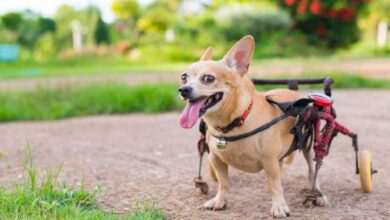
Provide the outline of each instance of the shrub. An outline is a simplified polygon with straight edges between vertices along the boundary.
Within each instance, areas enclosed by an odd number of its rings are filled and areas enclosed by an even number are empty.
[[[266,9],[266,10],[254,7],[253,5],[233,5],[220,8],[216,13],[215,19],[218,26],[224,34],[228,40],[239,40],[242,36],[250,34],[254,36],[256,40],[274,33],[288,30],[290,26],[291,22],[290,16],[286,13],[280,10],[276,9]]]
[[[38,61],[43,60],[50,56],[55,56],[56,48],[57,50],[55,39],[55,37],[53,33],[44,33],[37,41],[35,46],[34,55],[35,59],[40,60]]]
[[[205,47],[221,42],[224,38],[223,34],[218,30],[218,27],[214,18],[213,11],[208,11],[197,16],[184,16],[179,20],[175,24],[174,29],[177,36],[180,36],[179,40],[183,42],[189,42],[192,44],[196,44],[200,46]],[[214,39],[220,39],[217,43]]]
[[[279,4],[289,12],[295,22],[295,27],[311,37],[312,42],[325,41],[331,48],[346,46],[357,41],[360,37],[360,33],[357,24],[357,19],[359,15],[361,15],[369,2],[369,0],[341,0],[337,1],[321,0],[279,0]]]

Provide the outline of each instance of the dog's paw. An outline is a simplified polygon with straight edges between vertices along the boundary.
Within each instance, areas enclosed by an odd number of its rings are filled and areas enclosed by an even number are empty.
[[[316,201],[314,201],[314,205],[321,207],[324,207],[328,205],[328,200],[326,196],[325,195],[321,195],[323,196],[317,197]]]
[[[290,216],[290,212],[288,207],[286,203],[282,203],[278,204],[274,203],[271,208],[271,213],[273,217],[277,218],[281,218]]]
[[[303,195],[305,196],[304,206],[307,208],[309,208],[313,206],[313,205],[316,206],[322,207],[327,206],[329,202],[328,201],[327,197],[324,195],[318,190],[311,190],[307,189],[303,191]]]
[[[227,205],[226,201],[224,200],[222,200],[215,198],[212,199],[204,203],[202,207],[206,209],[213,210],[215,211],[222,210],[226,209]]]

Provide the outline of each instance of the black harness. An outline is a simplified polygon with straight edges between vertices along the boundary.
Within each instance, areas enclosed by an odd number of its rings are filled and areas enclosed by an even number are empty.
[[[301,99],[291,102],[280,103],[273,100],[269,97],[267,97],[267,101],[272,104],[276,105],[282,110],[283,114],[273,119],[269,122],[264,124],[257,128],[251,131],[241,134],[232,136],[216,135],[210,132],[211,135],[216,138],[221,142],[232,142],[247,138],[265,130],[271,127],[281,121],[291,116],[297,118],[296,122],[294,126],[290,131],[294,136],[293,141],[289,149],[280,159],[281,160],[297,149],[303,149],[306,145],[310,137],[312,141],[313,133],[313,129],[312,125],[309,120],[304,120],[304,116],[306,112],[310,107],[309,104],[315,101],[314,100],[305,98]],[[202,120],[200,124],[200,131],[203,135],[205,137],[207,130],[207,126],[203,120]],[[203,138],[198,145],[202,145],[203,151],[209,151],[205,138]],[[232,130],[233,128],[229,129]]]
[[[276,124],[280,121],[288,117],[289,117],[289,115],[285,113],[280,116],[276,118],[265,124],[264,124],[257,128],[253,130],[246,133],[241,134],[234,136],[228,136],[216,135],[210,132],[211,135],[217,138],[228,142],[232,142],[236,141],[249,137],[265,130]]]

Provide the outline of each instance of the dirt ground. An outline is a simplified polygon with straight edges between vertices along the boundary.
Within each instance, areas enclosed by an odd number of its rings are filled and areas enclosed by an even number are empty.
[[[208,195],[202,195],[194,187],[192,180],[196,175],[198,158],[195,146],[198,136],[196,129],[190,131],[181,129],[178,124],[178,111],[156,115],[135,114],[115,116],[96,116],[45,122],[25,122],[5,123],[0,125],[0,184],[10,185],[22,173],[21,166],[24,160],[26,140],[30,143],[33,149],[34,162],[41,170],[54,169],[63,162],[62,180],[74,185],[80,185],[84,176],[87,187],[92,188],[98,183],[106,192],[99,196],[99,204],[105,208],[120,213],[129,212],[136,202],[152,198],[158,201],[158,205],[166,212],[169,219],[270,219],[271,199],[264,171],[257,174],[249,174],[230,168],[231,188],[228,194],[228,210],[216,212],[198,209],[201,204],[215,195],[217,185],[212,182],[205,168],[204,174],[212,189]],[[390,163],[389,137],[390,119],[388,112],[390,108],[390,91],[354,90],[334,90],[335,105],[341,122],[358,133],[361,147],[370,150],[374,156],[374,165],[380,172],[374,176],[374,191],[369,194],[362,193],[360,189],[359,176],[354,174],[354,155],[349,138],[340,136],[335,140],[330,154],[325,160],[319,176],[323,191],[329,197],[330,203],[329,207],[308,209],[303,207],[301,190],[306,186],[306,167],[302,154],[298,155],[293,165],[285,166],[283,183],[286,200],[290,207],[291,215],[288,219],[390,219],[390,177],[389,173]]]

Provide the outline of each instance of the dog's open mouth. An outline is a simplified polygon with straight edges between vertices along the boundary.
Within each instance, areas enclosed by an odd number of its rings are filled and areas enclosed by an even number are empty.
[[[219,92],[212,95],[207,98],[205,103],[201,109],[200,108],[199,117],[200,117],[205,114],[207,110],[215,105],[220,101],[222,100],[223,96],[223,92]]]
[[[223,92],[218,92],[208,97],[201,97],[195,100],[189,100],[187,104],[180,117],[180,125],[184,128],[192,128],[196,123],[199,118],[207,112],[207,110],[214,106],[223,99]]]

